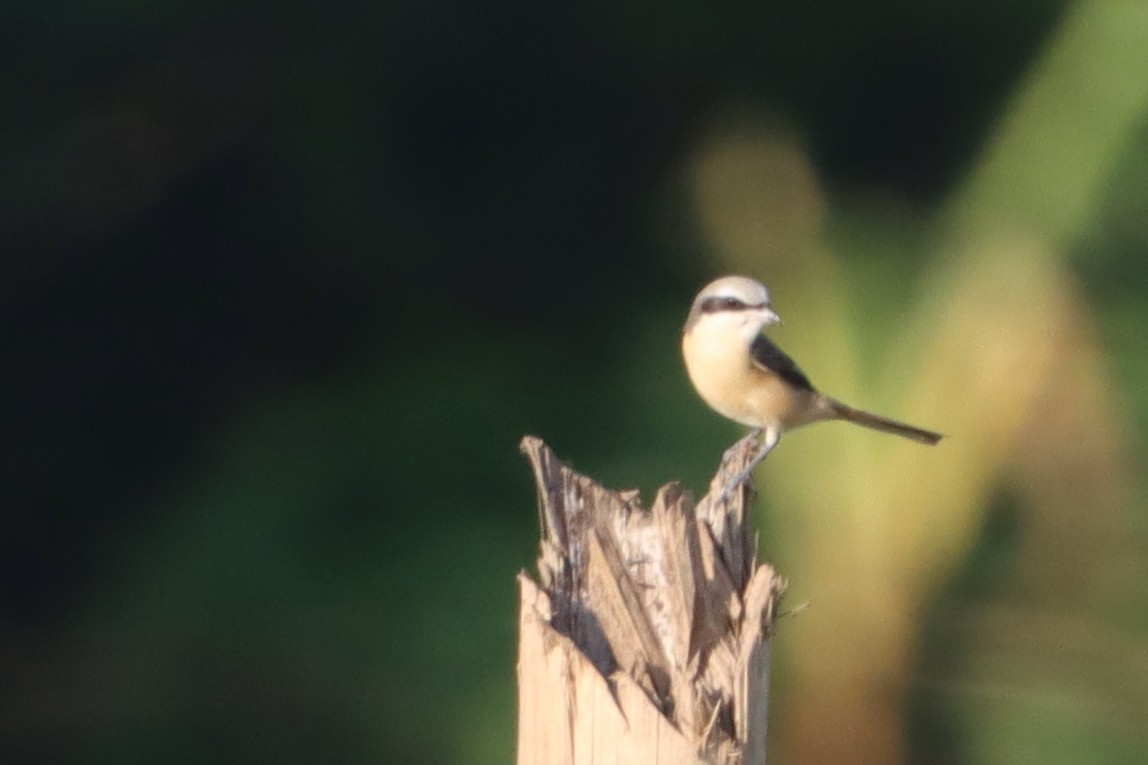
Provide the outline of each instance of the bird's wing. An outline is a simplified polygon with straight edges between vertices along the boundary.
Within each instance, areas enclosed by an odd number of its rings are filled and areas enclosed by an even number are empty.
[[[805,390],[814,391],[813,387],[809,380],[795,362],[763,334],[758,334],[750,348],[751,357],[756,365],[766,371],[776,374],[788,383]]]

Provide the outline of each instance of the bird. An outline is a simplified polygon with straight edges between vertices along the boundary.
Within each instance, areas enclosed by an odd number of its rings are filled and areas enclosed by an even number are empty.
[[[937,445],[944,435],[849,406],[817,391],[800,367],[763,333],[768,326],[781,323],[781,316],[772,308],[770,291],[760,281],[744,276],[725,276],[708,283],[695,297],[682,331],[681,346],[688,377],[703,401],[722,416],[753,429],[751,436],[760,443],[750,463],[727,484],[722,497],[741,485],[774,448],[784,433],[815,422],[842,420],[925,444]]]

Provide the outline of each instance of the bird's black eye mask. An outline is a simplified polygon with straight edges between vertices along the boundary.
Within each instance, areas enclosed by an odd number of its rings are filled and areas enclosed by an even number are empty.
[[[750,305],[734,297],[727,297],[717,296],[705,298],[701,303],[700,307],[701,313],[710,313],[753,310],[765,308],[768,305],[764,303],[754,305]]]

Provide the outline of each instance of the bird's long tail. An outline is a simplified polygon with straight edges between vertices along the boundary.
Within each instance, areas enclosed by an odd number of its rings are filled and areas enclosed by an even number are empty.
[[[893,434],[928,445],[935,445],[942,439],[943,435],[850,407],[837,401],[832,401],[832,408],[835,417],[876,430]]]

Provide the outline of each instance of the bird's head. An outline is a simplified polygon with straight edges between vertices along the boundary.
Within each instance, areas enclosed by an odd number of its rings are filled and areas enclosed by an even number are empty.
[[[769,290],[758,281],[743,276],[727,276],[718,279],[705,286],[695,299],[684,329],[688,333],[701,322],[713,327],[719,327],[737,332],[750,341],[766,327],[781,322],[781,316],[772,308]]]

